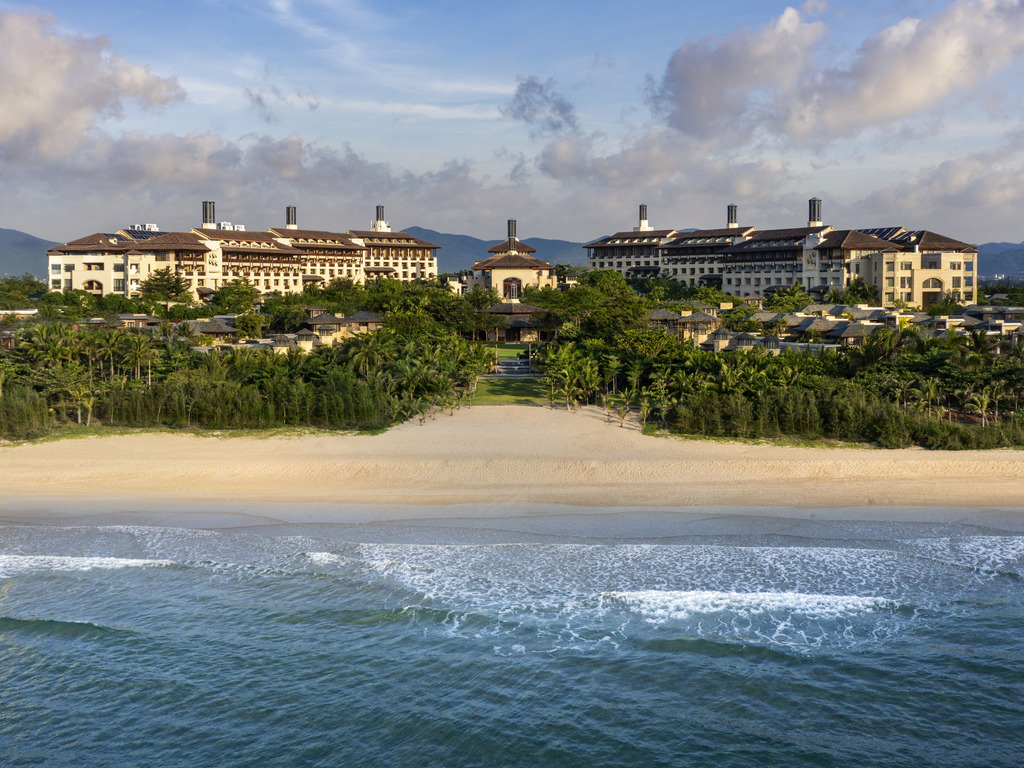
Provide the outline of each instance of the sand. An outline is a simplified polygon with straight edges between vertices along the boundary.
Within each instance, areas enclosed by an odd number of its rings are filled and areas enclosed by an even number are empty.
[[[44,521],[71,516],[94,522],[102,509],[142,515],[151,523],[162,513],[214,525],[233,515],[256,519],[323,522],[501,515],[512,505],[524,510],[624,508],[706,514],[735,508],[786,509],[798,516],[834,515],[879,519],[900,515],[917,519],[954,519],[968,511],[1024,518],[1024,452],[1008,450],[977,452],[934,452],[921,449],[809,448],[645,436],[634,423],[623,427],[594,407],[575,413],[534,406],[475,406],[420,423],[414,420],[378,435],[323,434],[264,438],[153,433],[69,440],[0,447],[0,521]],[[200,519],[200,510],[219,510],[217,520]]]

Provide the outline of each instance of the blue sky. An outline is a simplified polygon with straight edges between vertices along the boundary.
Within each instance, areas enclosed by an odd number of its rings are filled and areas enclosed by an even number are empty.
[[[298,205],[300,227],[344,230],[366,226],[380,202],[393,222],[498,239],[508,218],[518,218],[520,235],[586,240],[635,225],[637,203],[646,203],[657,228],[723,226],[726,204],[738,203],[742,221],[763,228],[804,224],[808,197],[822,197],[826,222],[841,228],[892,225],[931,229],[972,242],[1024,239],[1024,0],[935,0],[783,3],[725,0],[716,3],[528,2],[364,2],[360,0],[188,0],[127,6],[105,0],[53,0],[35,4],[0,2],[0,226],[59,240],[145,221],[180,230],[198,224],[201,200],[216,200],[218,218],[258,228],[282,224],[285,205]]]

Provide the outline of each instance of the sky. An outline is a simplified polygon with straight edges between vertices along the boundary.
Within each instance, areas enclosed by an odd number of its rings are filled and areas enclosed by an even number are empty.
[[[763,228],[805,226],[809,197],[822,198],[825,222],[841,229],[888,226],[928,229],[972,243],[1024,239],[1024,0],[808,0],[790,5],[763,0],[683,2],[396,0],[194,0],[126,4],[121,0],[43,0],[34,4],[0,1],[0,226],[60,242],[137,223],[156,223],[164,230],[186,230],[201,223],[201,201],[215,200],[218,219],[257,229],[284,225],[285,206],[296,205],[299,227],[340,231],[367,227],[381,203],[394,229],[414,226],[496,240],[504,236],[506,219],[517,218],[519,236],[586,241],[635,226],[641,202],[654,228],[722,228],[730,202],[739,205],[740,223]]]

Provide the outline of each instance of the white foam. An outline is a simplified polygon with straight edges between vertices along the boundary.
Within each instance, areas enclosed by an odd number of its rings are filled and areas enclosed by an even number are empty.
[[[697,615],[718,614],[726,612],[751,616],[759,614],[784,614],[816,619],[847,617],[853,614],[883,609],[895,606],[893,601],[878,597],[794,593],[790,592],[762,592],[748,593],[698,590],[692,591],[665,591],[646,590],[638,591],[605,593],[601,597],[602,601],[608,600],[626,605],[652,624],[660,624],[670,620],[687,620]]]
[[[962,537],[914,540],[910,546],[911,550],[922,557],[981,572],[990,575],[1001,573],[1014,573],[1024,576],[1024,536],[970,536]]]
[[[175,565],[174,561],[104,557],[35,556],[20,555],[0,555],[0,579],[22,574],[48,571],[71,572],[98,569],[117,569],[137,567],[158,567]]]
[[[304,552],[306,558],[315,565],[324,566],[334,565],[342,562],[342,557],[336,554],[328,552]]]

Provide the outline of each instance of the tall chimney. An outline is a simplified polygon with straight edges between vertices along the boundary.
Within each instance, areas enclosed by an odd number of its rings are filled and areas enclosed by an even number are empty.
[[[639,204],[639,219],[638,226],[633,229],[636,232],[650,231],[652,229],[649,225],[647,208],[647,204]]]
[[[371,226],[372,231],[385,232],[389,232],[391,231],[390,227],[385,219],[384,205],[376,205],[376,219]]]
[[[297,223],[296,206],[286,206],[286,229],[297,229]]]
[[[514,246],[515,241],[517,240],[516,233],[516,219],[508,219],[508,240],[510,246]]]
[[[202,228],[211,229],[216,229],[215,208],[215,203],[212,201],[203,201],[202,205],[203,217],[203,221]]]
[[[815,197],[809,200],[809,216],[808,227],[817,227],[822,226],[821,208],[822,202],[820,199]]]
[[[729,204],[727,207],[727,228],[738,228],[738,206],[735,204]]]

